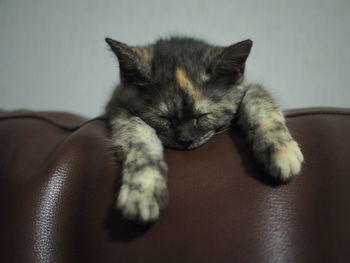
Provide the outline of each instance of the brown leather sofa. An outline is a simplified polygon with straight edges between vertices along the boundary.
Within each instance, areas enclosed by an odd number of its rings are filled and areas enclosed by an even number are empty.
[[[287,112],[288,126],[304,152],[305,161],[301,174],[288,184],[281,184],[271,180],[254,165],[247,146],[240,132],[234,129],[217,135],[206,145],[194,151],[166,150],[165,154],[169,169],[170,204],[157,223],[149,225],[140,225],[126,221],[113,207],[120,178],[118,167],[108,144],[108,131],[102,119],[89,120],[67,113],[30,112],[26,111],[0,113],[0,261],[21,263],[40,262],[177,262],[350,262],[350,109],[321,108],[296,110]]]

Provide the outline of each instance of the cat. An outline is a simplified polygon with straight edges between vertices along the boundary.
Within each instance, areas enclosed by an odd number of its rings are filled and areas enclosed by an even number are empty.
[[[287,181],[300,172],[303,156],[297,143],[292,137],[286,125],[284,116],[276,102],[260,84],[249,84],[244,81],[245,64],[253,43],[249,39],[226,47],[212,45],[204,41],[189,37],[175,36],[161,39],[152,44],[144,46],[131,46],[109,38],[105,39],[119,61],[120,81],[106,107],[105,114],[111,128],[111,143],[122,163],[122,182],[116,205],[127,219],[145,223],[157,220],[161,211],[167,206],[168,197],[167,182],[167,167],[163,157],[163,146],[178,149],[194,149],[206,143],[216,132],[228,128],[233,120],[246,135],[255,159],[270,175],[283,181]]]

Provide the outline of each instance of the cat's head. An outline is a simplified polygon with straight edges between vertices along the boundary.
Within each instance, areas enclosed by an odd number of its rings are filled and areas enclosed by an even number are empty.
[[[152,45],[132,47],[120,42],[107,38],[106,40],[117,57],[119,62],[121,83],[114,98],[108,107],[122,107],[144,120],[149,125],[155,129],[159,137],[166,146],[181,149],[190,149],[198,147],[210,139],[218,130],[228,126],[231,121],[243,92],[243,87],[239,85],[243,79],[245,63],[252,46],[252,41],[247,40],[225,47],[212,46],[202,41],[190,38],[173,37],[169,39],[161,39]]]

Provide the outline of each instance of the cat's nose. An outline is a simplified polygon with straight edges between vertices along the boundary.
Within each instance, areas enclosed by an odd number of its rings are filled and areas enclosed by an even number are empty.
[[[193,143],[193,139],[179,139],[177,140],[180,145],[181,145],[185,148],[187,148]]]

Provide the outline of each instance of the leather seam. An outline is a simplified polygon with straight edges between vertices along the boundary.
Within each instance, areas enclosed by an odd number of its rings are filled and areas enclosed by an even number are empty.
[[[73,131],[78,129],[86,123],[91,121],[84,122],[78,125],[73,126],[63,125],[60,124],[47,118],[39,116],[27,115],[20,115],[18,116],[2,116],[0,117],[0,121],[4,120],[17,119],[35,119],[46,122],[52,125],[61,129],[69,131]],[[94,120],[96,119],[91,119]]]
[[[341,111],[333,112],[322,111],[318,112],[312,112],[304,113],[306,112],[295,113],[291,113],[285,112],[286,119],[287,118],[291,118],[307,116],[316,115],[334,115],[345,116],[349,116],[350,114],[350,112],[339,112]]]
[[[16,116],[0,116],[0,121],[4,120],[25,118],[41,120],[61,129],[69,131],[73,131],[78,129],[86,124],[96,120],[100,120],[105,121],[105,118],[101,117],[94,118],[87,121],[80,123],[82,124],[72,126],[60,124],[54,121],[44,117],[33,115],[18,115]],[[306,116],[319,115],[333,115],[346,116],[350,116],[350,112],[334,111],[318,111],[316,112],[300,112],[292,113],[284,112],[286,118],[293,118]]]

